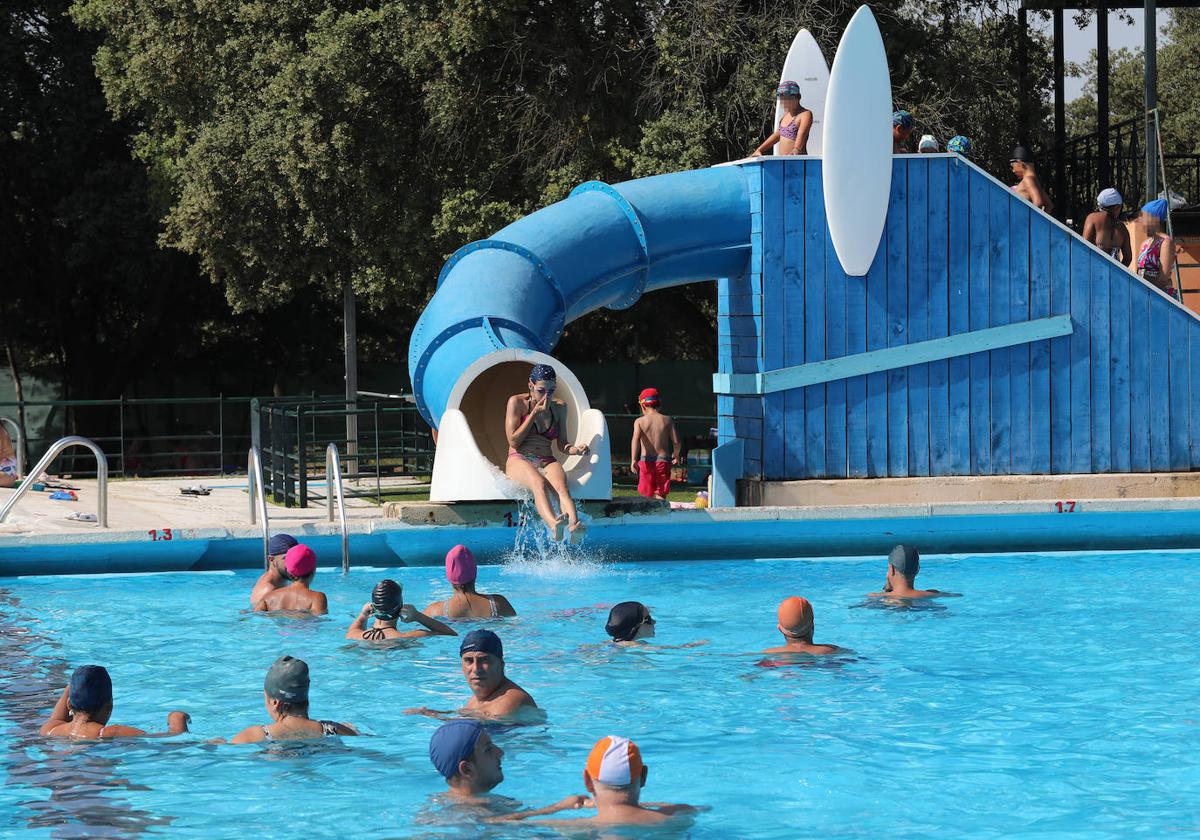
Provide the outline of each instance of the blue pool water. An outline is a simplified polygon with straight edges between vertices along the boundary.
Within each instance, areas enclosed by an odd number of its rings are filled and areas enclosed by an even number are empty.
[[[692,837],[1095,837],[1162,836],[1200,831],[1200,645],[1196,644],[1195,553],[925,558],[920,583],[966,594],[908,610],[867,608],[861,595],[882,584],[882,561],[842,560],[601,565],[523,564],[482,569],[479,588],[506,593],[522,615],[492,624],[506,644],[509,673],[549,712],[547,724],[499,732],[506,779],[495,793],[536,806],[582,790],[581,771],[590,744],[605,734],[625,734],[640,744],[651,774],[644,798],[707,805],[688,832]],[[329,593],[331,616],[322,621],[243,614],[252,572],[0,580],[0,773],[0,835],[26,829],[32,837],[126,836],[143,832],[173,837],[320,836],[554,837],[535,823],[485,828],[436,798],[444,787],[427,759],[427,743],[437,721],[401,714],[411,706],[455,707],[467,698],[452,639],[432,638],[405,649],[375,650],[343,641],[341,634],[379,577],[395,577],[418,607],[448,593],[440,568],[322,572],[315,585]],[[194,734],[170,740],[82,744],[43,740],[35,734],[72,667],[91,661],[108,665],[116,688],[115,722],[158,728],[173,707],[191,711]],[[205,744],[266,720],[260,693],[265,668],[283,652],[307,659],[313,672],[312,715],[352,722],[372,736],[290,749]],[[858,652],[815,667],[761,667],[755,651],[776,643],[774,606],[789,594],[803,594],[815,604],[818,641],[840,643]],[[601,645],[607,606],[624,599],[644,600],[656,616],[660,646],[709,639],[699,649],[620,650]]]

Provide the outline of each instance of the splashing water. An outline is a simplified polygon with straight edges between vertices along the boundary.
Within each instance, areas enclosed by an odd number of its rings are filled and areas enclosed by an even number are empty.
[[[543,577],[581,578],[598,574],[602,568],[602,558],[596,552],[587,550],[587,540],[578,545],[573,545],[567,540],[555,542],[538,513],[530,497],[519,500],[518,513],[519,517],[513,547],[504,557],[504,571]],[[580,521],[590,526],[591,517],[580,511]]]

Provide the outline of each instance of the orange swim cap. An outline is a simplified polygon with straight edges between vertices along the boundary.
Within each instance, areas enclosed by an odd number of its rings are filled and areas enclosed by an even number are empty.
[[[778,622],[781,628],[790,632],[807,630],[812,627],[814,618],[811,604],[807,599],[797,596],[786,598],[778,607]]]
[[[641,781],[643,764],[638,747],[628,739],[618,736],[606,736],[598,741],[593,748],[586,763],[586,771],[594,782],[616,787],[626,786]]]

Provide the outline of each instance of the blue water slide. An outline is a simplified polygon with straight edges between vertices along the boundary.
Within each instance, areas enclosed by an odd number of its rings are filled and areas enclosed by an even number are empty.
[[[569,197],[510,224],[491,237],[460,248],[442,268],[435,293],[414,328],[409,347],[409,370],[418,407],[425,419],[437,428],[452,388],[469,365],[489,353],[507,348],[552,352],[568,323],[598,308],[626,309],[648,291],[719,277],[741,277],[747,270],[750,252],[751,213],[747,179],[739,166],[731,166],[661,175],[612,185],[592,181],[578,186]]]

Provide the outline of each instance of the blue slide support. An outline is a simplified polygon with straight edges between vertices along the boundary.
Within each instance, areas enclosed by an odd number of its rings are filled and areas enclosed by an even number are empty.
[[[455,384],[467,367],[486,354],[508,347],[551,353],[568,323],[598,308],[624,309],[633,305],[644,292],[720,277],[742,277],[749,268],[751,232],[751,196],[742,167],[732,166],[667,174],[611,185],[593,181],[580,185],[567,198],[516,221],[489,238],[459,248],[442,269],[435,294],[415,325],[409,348],[409,371],[417,405],[423,417],[436,428]]]

